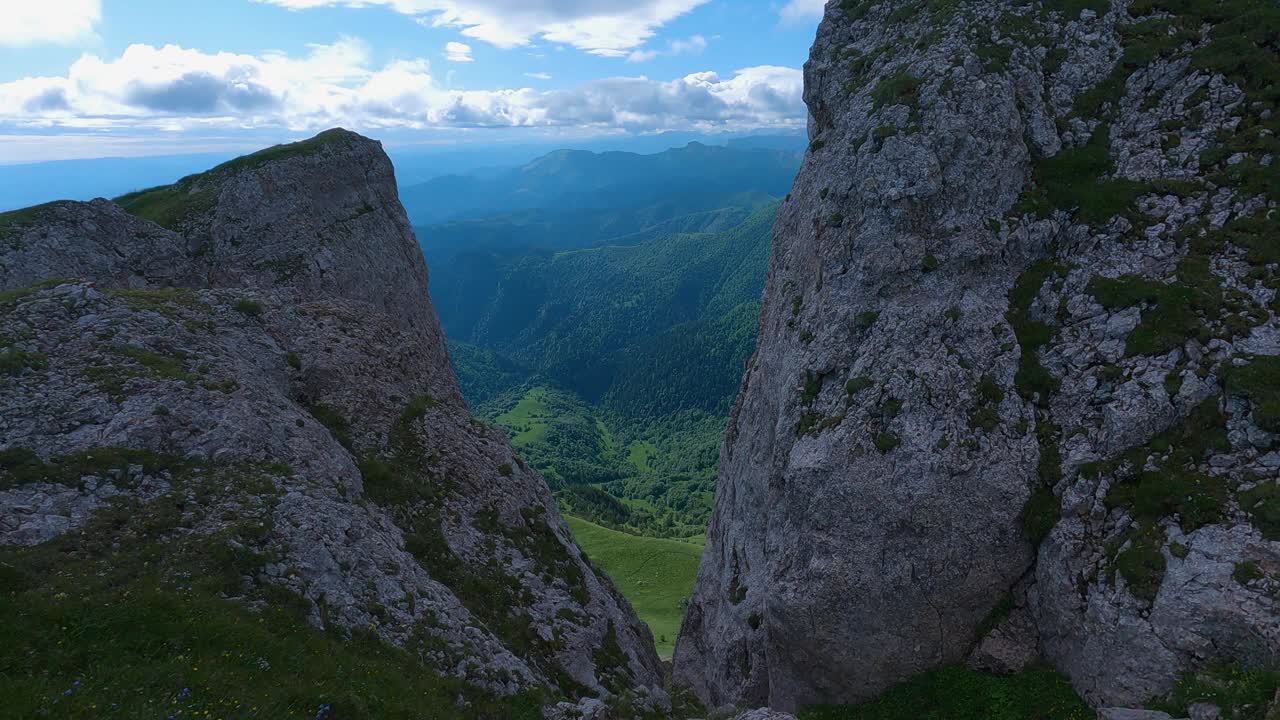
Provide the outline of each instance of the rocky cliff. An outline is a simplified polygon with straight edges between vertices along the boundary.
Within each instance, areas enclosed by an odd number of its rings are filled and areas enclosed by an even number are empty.
[[[1170,691],[1178,678],[1224,663],[1261,668],[1280,664],[1280,278],[1277,234],[1277,7],[1261,0],[831,1],[805,69],[811,143],[806,161],[777,221],[758,346],[730,421],[706,552],[676,652],[674,678],[711,705],[794,707],[864,700],[932,667],[963,662],[1003,672],[1040,660],[1060,669],[1092,704],[1135,706]]]
[[[210,592],[247,608],[293,607],[312,625],[345,636],[369,634],[408,651],[419,671],[464,680],[470,697],[536,697],[540,703],[597,698],[624,709],[655,709],[666,705],[650,632],[575,545],[541,477],[523,463],[500,432],[472,419],[459,394],[427,288],[427,271],[397,195],[392,165],[376,142],[336,129],[301,143],[272,148],[167,186],[109,201],[56,203],[0,216],[0,564],[18,609],[67,601],[39,571],[41,553],[106,562],[124,604],[140,587]],[[44,677],[56,663],[38,652],[27,660],[32,677]]]

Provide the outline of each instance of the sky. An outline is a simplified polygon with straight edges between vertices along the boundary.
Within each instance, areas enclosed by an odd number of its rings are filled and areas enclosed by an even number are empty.
[[[824,0],[205,0],[0,0],[0,164],[66,159],[246,150],[340,126],[382,139],[390,146],[446,147],[678,131],[717,132],[795,131],[805,126],[801,71],[824,6]]]

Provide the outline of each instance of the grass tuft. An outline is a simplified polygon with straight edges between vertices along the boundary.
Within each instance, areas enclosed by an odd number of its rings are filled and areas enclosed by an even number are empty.
[[[805,709],[798,714],[799,720],[1091,720],[1096,715],[1075,692],[1065,678],[1048,668],[1032,666],[1013,676],[997,676],[973,671],[957,666],[950,666],[931,671],[894,687],[878,699],[859,706],[824,706]]]

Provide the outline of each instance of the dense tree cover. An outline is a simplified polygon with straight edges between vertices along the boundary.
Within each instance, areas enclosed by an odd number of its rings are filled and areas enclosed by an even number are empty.
[[[464,394],[478,414],[506,430],[526,461],[543,473],[566,510],[606,527],[652,536],[685,537],[703,534],[711,512],[721,436],[747,360],[754,349],[773,220],[776,202],[725,231],[667,234],[673,223],[652,228],[624,243],[564,252],[471,253],[432,269],[432,293],[451,340],[452,357]],[[697,225],[711,216],[674,222]]]
[[[464,397],[472,404],[483,404],[523,383],[528,374],[526,370],[508,359],[491,351],[466,343],[450,340],[448,344],[451,357]]]
[[[605,526],[638,534],[663,537],[688,537],[702,534],[710,517],[720,441],[725,421],[724,417],[690,409],[659,418],[630,418],[587,403],[568,390],[536,385],[526,385],[503,393],[476,408],[478,413],[506,431],[523,458],[542,473],[566,511]]]
[[[723,316],[678,325],[632,347],[620,360],[603,399],[605,405],[616,412],[643,417],[658,417],[685,409],[695,409],[726,415],[740,383],[746,361],[754,350],[758,328],[760,305],[759,301],[740,304]]]
[[[606,404],[619,413],[654,416],[690,407],[723,414],[726,398],[736,391],[743,363],[754,347],[759,299],[763,289],[775,204],[750,216],[745,222],[725,232],[665,235],[631,246],[610,246],[558,253],[530,253],[518,257],[481,259],[471,256],[432,269],[432,293],[448,335],[455,341],[482,347],[595,403],[613,392]],[[653,384],[644,377],[660,377],[665,396],[640,399]]]
[[[591,485],[572,485],[567,487],[557,495],[562,507],[569,513],[576,516],[594,518],[607,524],[611,527],[625,527],[630,522],[630,509],[621,501],[606,491]]]

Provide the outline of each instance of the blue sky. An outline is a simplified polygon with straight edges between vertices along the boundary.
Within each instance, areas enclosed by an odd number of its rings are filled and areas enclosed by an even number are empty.
[[[397,144],[447,145],[683,130],[707,132],[799,129],[804,126],[800,72],[822,9],[822,0],[221,0],[200,3],[165,0],[0,0],[0,143],[0,163],[70,158],[245,149],[342,125]]]

